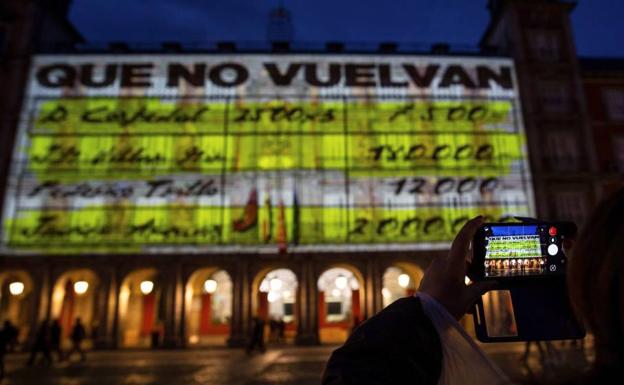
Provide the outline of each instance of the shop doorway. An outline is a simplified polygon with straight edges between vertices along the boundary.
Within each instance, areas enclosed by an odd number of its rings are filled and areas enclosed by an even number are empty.
[[[33,282],[29,274],[24,271],[18,270],[8,270],[0,273],[0,327],[3,327],[6,322],[9,322],[15,329],[16,340],[11,341],[8,347],[9,351],[15,351],[20,350],[22,345],[26,343],[31,329],[38,325],[32,325],[34,293]]]
[[[160,303],[162,296],[161,284],[156,270],[151,268],[132,271],[123,281],[120,289],[119,300],[119,342],[121,347],[150,347],[161,343],[163,332],[163,326],[162,322],[164,318],[160,311],[164,307]]]
[[[232,310],[232,282],[228,273],[224,270],[219,270],[215,268],[204,268],[193,273],[186,286],[185,296],[186,320],[186,333],[187,343],[192,346],[225,345],[230,333]]]
[[[270,271],[263,276],[259,284],[257,295],[256,315],[265,320],[265,340],[269,343],[292,343],[296,335],[297,294],[298,282],[296,275],[289,269],[282,268]]]
[[[361,308],[362,299],[360,290],[361,282],[351,269],[340,267],[336,267],[325,271],[318,279],[318,310],[319,338],[321,343],[332,344],[339,344],[345,342],[353,328],[363,321],[363,316]]]
[[[422,270],[418,267],[413,265],[402,264],[400,265],[395,265],[387,268],[383,275],[382,302],[384,308],[400,298],[411,296],[415,294],[423,274]]]
[[[77,320],[80,320],[86,331],[86,338],[83,345],[88,348],[92,347],[94,339],[96,338],[100,329],[98,312],[96,304],[97,292],[99,288],[99,282],[95,273],[89,269],[75,269],[63,273],[57,280],[53,288],[52,296],[51,317],[51,322],[58,322],[61,328],[62,344],[66,348],[71,345],[70,338],[71,332]]]

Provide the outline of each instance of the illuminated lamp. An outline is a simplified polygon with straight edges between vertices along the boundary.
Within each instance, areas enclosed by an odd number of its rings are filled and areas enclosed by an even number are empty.
[[[152,281],[146,280],[147,281],[142,281],[140,284],[140,290],[142,294],[147,295],[151,293],[152,292],[154,287],[154,283]]]
[[[469,277],[467,276],[465,276],[465,284],[468,285],[472,282],[471,281]]]
[[[341,275],[342,276],[338,276],[335,281],[335,285],[338,289],[342,289],[341,290],[346,288],[348,283],[347,280],[347,278]]]
[[[11,295],[16,296],[21,295],[24,291],[24,284],[21,282],[17,281],[9,284],[9,291]]]
[[[87,281],[78,281],[76,282],[75,282],[73,287],[76,294],[81,295],[85,294],[87,292],[89,285]]]
[[[390,290],[384,287],[382,290],[382,296],[387,299],[391,297],[391,293]]]
[[[410,282],[410,277],[406,274],[400,274],[398,278],[398,284],[403,288],[407,288]]]
[[[207,293],[211,294],[215,293],[216,290],[218,285],[216,281],[213,279],[209,279],[204,282],[204,288]]]
[[[269,285],[271,290],[276,291],[281,289],[283,285],[283,283],[280,279],[276,278],[274,278],[270,280]]]
[[[274,291],[269,291],[267,298],[267,299],[269,303],[273,303],[277,301],[279,297],[277,293]]]
[[[341,291],[338,289],[333,289],[331,292],[332,296],[335,297],[340,297],[341,295]]]

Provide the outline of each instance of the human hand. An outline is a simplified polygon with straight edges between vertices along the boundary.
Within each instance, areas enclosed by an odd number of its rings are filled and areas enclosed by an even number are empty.
[[[476,231],[483,223],[483,217],[479,216],[467,222],[454,239],[449,254],[445,257],[438,257],[432,262],[426,271],[418,290],[431,296],[447,309],[452,316],[458,320],[468,311],[481,295],[496,286],[496,282],[486,281],[473,283],[466,286],[465,279],[468,264],[471,259],[467,259],[470,244]]]

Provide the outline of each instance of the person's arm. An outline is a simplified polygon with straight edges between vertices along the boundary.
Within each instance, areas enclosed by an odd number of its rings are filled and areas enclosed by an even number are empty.
[[[357,327],[345,344],[334,352],[328,361],[322,381],[323,385],[347,385],[389,384],[398,385],[437,384],[441,369],[442,355],[438,334],[423,310],[419,298],[410,297],[397,300],[379,313]]]
[[[413,297],[398,300],[360,326],[341,348],[337,349],[330,358],[323,377],[323,385],[353,385],[385,384],[390,385],[413,384],[437,384],[442,368],[442,348],[438,333],[428,316],[424,313],[420,299]],[[475,232],[484,221],[481,216],[467,222],[457,235],[447,256],[436,258],[426,271],[419,290],[433,299],[455,319],[460,319],[482,294],[496,284],[483,282],[466,285],[464,281],[470,243]]]

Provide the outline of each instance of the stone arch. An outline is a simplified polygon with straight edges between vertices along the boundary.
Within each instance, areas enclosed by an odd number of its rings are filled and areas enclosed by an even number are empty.
[[[364,292],[365,280],[359,269],[349,264],[334,264],[325,268],[317,278],[317,287],[318,293],[317,304],[319,339],[321,343],[341,343],[345,341],[353,328],[363,321],[362,305],[364,301]]]
[[[185,342],[193,346],[225,345],[230,333],[233,308],[233,283],[230,275],[226,270],[214,267],[204,267],[194,270],[186,282],[185,289],[185,337]]]

